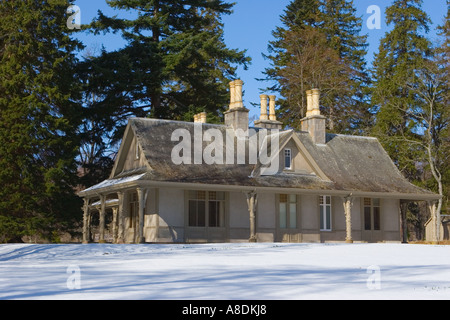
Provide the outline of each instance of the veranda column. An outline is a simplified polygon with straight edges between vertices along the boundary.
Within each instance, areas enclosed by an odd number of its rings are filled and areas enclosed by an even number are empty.
[[[138,219],[137,224],[138,222],[138,230],[136,239],[136,243],[145,243],[144,234],[144,214],[145,206],[147,195],[147,189],[141,188],[137,188],[138,200],[139,204],[139,208],[138,213],[139,211]]]
[[[113,243],[117,243],[118,235],[118,207],[114,207],[112,208],[113,214],[113,219],[112,223],[113,227],[112,226],[113,239]]]
[[[122,244],[126,241],[124,241],[125,235],[124,236],[125,231],[125,227],[124,218],[125,220],[124,211],[124,193],[120,191],[119,193],[118,191],[118,230],[117,243]]]
[[[346,243],[353,243],[352,234],[352,227],[351,212],[351,208],[353,204],[351,195],[344,197],[343,198],[343,203],[346,221],[346,237],[345,239]]]
[[[105,195],[101,195],[100,198],[101,203],[99,215],[99,243],[105,243],[105,237],[104,239],[105,233],[105,224],[106,204],[106,197]]]
[[[408,200],[400,200],[400,219],[401,225],[400,223],[401,229],[401,233],[402,243],[408,243],[407,221],[406,219],[408,206]]]
[[[82,243],[85,244],[89,243],[90,238],[89,233],[90,235],[90,219],[89,204],[89,200],[88,198],[84,198],[83,215],[83,236]]]
[[[434,223],[433,227],[435,230],[434,235],[435,233],[435,240],[437,244],[441,239],[440,234],[441,224],[441,220],[440,213],[437,212],[437,202],[435,201],[428,201],[428,205],[432,219],[433,221],[433,218],[435,223]]]
[[[250,235],[249,242],[257,242],[256,231],[256,212],[257,198],[257,194],[254,192],[250,192],[246,194],[248,207],[250,218]]]

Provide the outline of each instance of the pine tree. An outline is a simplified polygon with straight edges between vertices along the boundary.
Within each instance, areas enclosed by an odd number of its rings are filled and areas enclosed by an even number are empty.
[[[375,57],[373,75],[374,83],[372,102],[378,109],[373,134],[378,137],[385,148],[394,161],[407,177],[413,179],[417,173],[413,159],[418,159],[422,155],[417,143],[420,139],[420,133],[417,129],[417,122],[411,116],[416,108],[420,107],[417,103],[417,93],[410,88],[418,86],[416,76],[417,72],[424,67],[427,60],[431,55],[431,42],[421,33],[429,31],[429,18],[421,8],[422,0],[396,0],[391,6],[386,9],[386,21],[388,25],[393,24],[393,28],[381,41],[378,52]]]
[[[221,0],[202,0],[198,1],[182,0],[173,1],[163,0],[140,0],[136,1],[124,0],[107,1],[111,7],[136,12],[138,18],[129,20],[106,16],[100,13],[98,19],[92,23],[92,28],[97,32],[120,32],[127,43],[126,47],[116,52],[110,53],[104,52],[98,62],[111,69],[112,79],[106,77],[102,82],[112,83],[105,95],[105,101],[113,94],[125,108],[117,113],[143,115],[147,115],[157,118],[182,119],[191,120],[193,113],[205,111],[218,118],[227,104],[227,84],[229,79],[235,77],[236,66],[241,64],[246,66],[249,61],[244,52],[228,49],[223,41],[223,26],[220,21],[220,15],[231,13],[232,4],[225,3]],[[120,84],[113,81],[120,77]]]
[[[55,231],[74,219],[81,206],[72,189],[75,184],[76,170],[75,156],[77,147],[76,129],[80,121],[77,100],[78,87],[73,74],[73,68],[76,61],[74,51],[81,49],[80,43],[70,38],[66,14],[70,2],[63,0],[43,1],[26,0],[22,1],[0,1],[0,15],[2,19],[0,23],[0,181],[2,185],[0,189],[0,225],[1,241],[19,241],[23,235],[34,235],[54,240]]]
[[[277,83],[269,89],[279,91],[285,99],[281,99],[280,118],[287,124],[293,127],[299,127],[300,119],[306,114],[305,91],[315,87],[321,89],[321,100],[323,114],[329,118],[328,128],[333,132],[364,131],[369,124],[370,117],[365,97],[366,93],[362,89],[368,85],[368,76],[365,70],[366,37],[360,35],[362,20],[356,17],[356,11],[352,1],[338,0],[316,0],[312,1],[294,0],[287,7],[281,19],[284,27],[278,27],[273,33],[275,40],[269,43],[269,58],[273,65],[265,70],[267,80],[271,80]]]
[[[360,134],[367,133],[372,124],[372,117],[369,108],[369,92],[368,87],[370,83],[369,75],[367,70],[365,57],[367,53],[367,35],[360,35],[362,27],[362,20],[356,16],[356,9],[352,0],[325,0],[323,6],[323,30],[326,35],[329,45],[337,52],[343,63],[349,69],[344,75],[350,79],[344,83],[348,87],[346,93],[344,88],[330,92],[330,98],[331,104],[326,106],[325,111],[329,110],[330,125],[330,129],[339,132],[355,132]]]

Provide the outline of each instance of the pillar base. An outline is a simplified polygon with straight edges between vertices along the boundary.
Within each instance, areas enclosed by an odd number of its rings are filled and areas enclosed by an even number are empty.
[[[345,243],[353,243],[353,240],[345,240]]]
[[[104,240],[99,240],[98,243],[100,244],[104,244],[107,242]]]

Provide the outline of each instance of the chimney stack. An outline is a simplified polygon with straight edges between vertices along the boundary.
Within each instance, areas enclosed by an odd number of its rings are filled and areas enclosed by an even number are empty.
[[[230,83],[230,106],[228,111],[224,112],[225,122],[226,125],[233,127],[234,130],[241,129],[245,132],[248,130],[249,120],[249,110],[244,107],[243,102],[243,80],[235,80]]]
[[[282,123],[278,121],[277,122],[275,110],[276,104],[276,95],[267,95],[263,94],[260,95],[261,103],[261,114],[260,119],[254,122],[255,126],[262,128],[269,129],[277,129],[282,130]],[[269,98],[269,116],[267,113],[267,101]]]
[[[320,114],[320,93],[319,89],[313,89],[306,91],[307,97],[307,108],[306,117],[301,120],[301,127],[303,131],[308,131],[312,139],[315,144],[326,144],[326,118]]]
[[[277,121],[275,111],[275,102],[276,96],[274,95],[269,95],[269,101],[270,99],[269,106],[269,120],[273,121]]]

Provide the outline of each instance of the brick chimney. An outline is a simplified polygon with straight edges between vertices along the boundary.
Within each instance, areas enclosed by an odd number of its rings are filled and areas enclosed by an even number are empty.
[[[319,89],[313,89],[306,91],[307,97],[307,108],[306,117],[301,120],[301,125],[302,131],[308,131],[312,139],[315,144],[326,144],[326,117],[322,116],[320,112],[320,93]]]
[[[282,123],[278,121],[277,122],[275,110],[276,102],[276,96],[272,95],[268,95],[262,94],[264,95],[260,95],[261,105],[261,112],[260,119],[255,121],[254,123],[256,127],[264,128],[269,129],[277,129],[282,130]],[[269,114],[267,114],[267,104],[269,98]]]
[[[245,132],[248,130],[249,120],[249,110],[243,106],[243,100],[243,93],[242,95],[243,82],[242,80],[236,80],[231,82],[230,83],[230,103],[229,110],[224,112],[225,120],[225,124],[229,126],[233,127],[234,130],[241,129]]]

